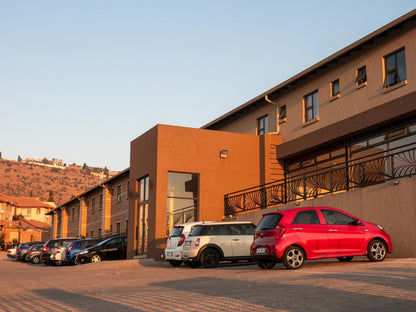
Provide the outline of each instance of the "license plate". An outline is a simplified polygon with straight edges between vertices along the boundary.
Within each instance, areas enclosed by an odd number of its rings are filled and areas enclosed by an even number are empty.
[[[266,254],[267,252],[266,248],[264,247],[259,247],[257,248],[256,249],[256,254]]]
[[[168,252],[167,255],[168,257],[172,257],[173,255],[173,253],[172,252]]]
[[[185,241],[185,246],[191,246],[191,241]]]

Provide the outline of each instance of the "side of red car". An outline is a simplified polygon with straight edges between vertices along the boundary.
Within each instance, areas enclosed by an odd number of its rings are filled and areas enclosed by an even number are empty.
[[[391,238],[380,225],[364,221],[340,209],[328,207],[306,207],[285,210],[264,214],[262,219],[256,229],[253,243],[251,247],[251,254],[261,268],[266,269],[272,268],[278,262],[282,262],[289,269],[298,269],[303,265],[305,260],[337,257],[339,261],[350,261],[354,256],[365,255],[372,261],[383,261],[387,253],[392,253]]]

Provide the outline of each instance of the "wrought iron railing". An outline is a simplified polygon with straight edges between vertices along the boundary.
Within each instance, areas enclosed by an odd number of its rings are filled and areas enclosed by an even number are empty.
[[[224,216],[234,215],[241,212],[285,204],[290,202],[315,198],[329,194],[353,189],[381,183],[391,180],[416,175],[416,148],[414,143],[384,152],[382,156],[375,155],[368,155],[364,157],[317,170],[304,173],[266,184],[232,193],[225,195],[224,200],[225,205],[224,210]]]

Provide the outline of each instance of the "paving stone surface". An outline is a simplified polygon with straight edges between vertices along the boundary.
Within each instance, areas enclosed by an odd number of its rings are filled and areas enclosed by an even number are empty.
[[[168,263],[146,259],[107,261],[101,263],[59,267],[21,263],[6,257],[6,253],[0,252],[0,311],[320,311],[416,311],[416,258],[388,259],[379,263],[372,263],[362,256],[349,263],[341,263],[333,259],[308,262],[299,270],[286,270],[280,263],[270,270],[262,270],[254,264],[224,264],[214,269],[179,267],[171,267]]]

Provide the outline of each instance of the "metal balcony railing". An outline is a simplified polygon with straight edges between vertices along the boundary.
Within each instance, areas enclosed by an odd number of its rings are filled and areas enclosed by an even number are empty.
[[[386,151],[380,157],[379,154],[369,155],[361,158],[293,176],[266,184],[224,195],[224,216],[234,215],[242,212],[274,206],[307,199],[320,197],[329,194],[386,182],[390,180],[416,175],[416,148],[414,143],[402,147]]]

